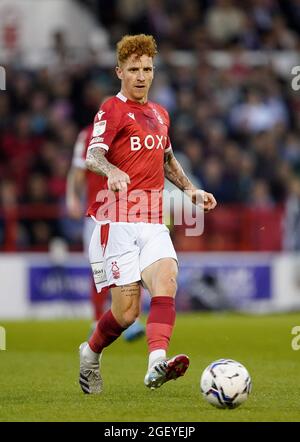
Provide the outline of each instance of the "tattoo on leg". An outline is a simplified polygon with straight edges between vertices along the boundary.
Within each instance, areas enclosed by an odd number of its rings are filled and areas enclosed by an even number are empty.
[[[129,297],[137,296],[139,295],[139,291],[137,286],[135,285],[137,284],[129,284],[131,285],[127,285],[121,286],[121,294],[122,294]]]

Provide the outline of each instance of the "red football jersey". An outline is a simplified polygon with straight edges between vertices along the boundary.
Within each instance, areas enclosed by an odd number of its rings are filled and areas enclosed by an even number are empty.
[[[93,125],[91,124],[85,128],[80,132],[78,136],[74,147],[72,163],[75,167],[83,168],[86,172],[86,197],[87,207],[89,207],[93,204],[96,199],[97,194],[99,190],[105,188],[105,184],[108,178],[98,175],[92,172],[87,169],[85,163],[86,155],[90,140],[92,135],[93,129]]]
[[[164,184],[164,153],[172,148],[168,134],[170,121],[167,111],[159,105],[151,102],[141,104],[128,99],[119,92],[115,97],[108,99],[101,107],[95,118],[92,136],[90,142],[89,148],[100,147],[107,151],[106,156],[108,161],[129,175],[131,181],[126,192],[98,192],[95,200],[88,210],[88,214],[101,221],[149,222],[162,223],[162,199]]]

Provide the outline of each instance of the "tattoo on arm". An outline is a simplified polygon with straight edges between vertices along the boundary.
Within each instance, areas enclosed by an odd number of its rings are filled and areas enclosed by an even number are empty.
[[[165,177],[177,187],[182,191],[190,189],[194,189],[195,187],[187,177],[178,161],[176,159],[172,150],[165,153],[164,161],[164,165]]]
[[[106,152],[105,149],[104,149],[97,147],[92,147],[87,151],[86,165],[89,170],[99,175],[106,176],[108,176],[109,172],[117,168],[107,160],[105,156]]]

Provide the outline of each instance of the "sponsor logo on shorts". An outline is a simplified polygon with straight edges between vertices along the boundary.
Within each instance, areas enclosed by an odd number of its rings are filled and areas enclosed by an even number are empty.
[[[112,269],[111,267],[113,278],[115,279],[119,279],[120,277],[120,270],[117,264],[118,263],[114,261],[113,263],[112,261]]]
[[[96,285],[107,281],[107,278],[104,266],[104,262],[94,262],[96,263],[91,263],[93,274],[94,280]]]

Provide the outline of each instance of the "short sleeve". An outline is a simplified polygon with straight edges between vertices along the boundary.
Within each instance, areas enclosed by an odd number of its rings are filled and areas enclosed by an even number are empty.
[[[94,122],[93,129],[88,149],[97,147],[102,148],[108,151],[117,133],[120,119],[118,110],[116,106],[111,101],[112,99],[105,102],[97,113],[95,117]]]

